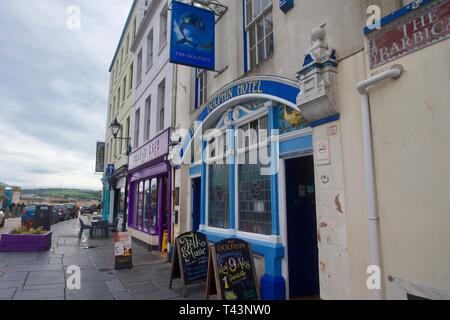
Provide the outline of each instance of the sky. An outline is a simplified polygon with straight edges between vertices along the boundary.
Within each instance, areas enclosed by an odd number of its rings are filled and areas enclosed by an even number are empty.
[[[95,161],[96,141],[104,141],[109,88],[109,67],[133,0],[1,0],[0,7],[0,182],[25,188],[50,187],[101,189],[101,175],[95,173]]]

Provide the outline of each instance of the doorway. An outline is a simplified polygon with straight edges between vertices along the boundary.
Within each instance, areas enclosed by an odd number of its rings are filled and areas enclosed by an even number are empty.
[[[289,281],[289,299],[318,299],[320,296],[319,273],[317,233],[315,194],[314,165],[313,155],[304,157],[287,160],[285,165],[286,189],[286,204],[287,226]]]
[[[191,187],[192,201],[191,199],[192,207],[191,205],[192,210],[191,214],[192,218],[192,231],[198,231],[200,227],[200,223],[201,197],[201,178],[195,178],[190,180],[192,184]]]

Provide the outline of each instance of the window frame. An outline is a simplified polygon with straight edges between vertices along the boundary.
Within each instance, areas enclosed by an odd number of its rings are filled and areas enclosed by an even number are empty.
[[[273,0],[270,0],[271,2],[255,16],[253,18],[253,11],[251,15],[252,19],[249,23],[248,18],[248,1],[252,1],[252,12],[253,10],[253,0],[244,0],[245,7],[244,12],[244,21],[247,45],[245,54],[248,67],[248,71],[252,70],[265,61],[267,61],[274,53],[275,49],[274,40],[273,17]],[[272,30],[266,35],[265,18],[269,13],[272,14]],[[263,21],[263,35],[262,40],[258,41],[258,26],[257,26],[260,21]],[[271,35],[272,39],[273,49],[268,55],[267,51],[267,41]],[[257,47],[262,43],[264,47],[264,58],[259,61],[259,48]],[[254,28],[254,45],[250,44],[251,38],[251,29]],[[255,51],[255,62],[253,66],[252,62],[252,52],[253,48]]]

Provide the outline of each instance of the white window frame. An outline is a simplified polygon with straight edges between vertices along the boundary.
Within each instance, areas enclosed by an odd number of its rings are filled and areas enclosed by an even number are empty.
[[[208,99],[208,75],[207,70],[203,69],[196,69],[196,74],[198,86],[197,88],[198,106],[196,107],[199,107],[206,103]]]
[[[257,66],[268,59],[274,54],[274,49],[270,54],[266,53],[267,49],[266,41],[271,34],[273,39],[274,35],[273,24],[271,33],[265,35],[266,29],[264,25],[263,29],[264,34],[261,41],[258,41],[258,37],[256,24],[266,16],[270,11],[272,14],[272,20],[273,18],[273,0],[271,0],[271,3],[264,8],[257,16],[253,17],[249,23],[247,20],[247,1],[252,1],[254,0],[246,0],[244,16],[245,14],[245,29],[247,36],[247,48],[246,57],[250,71]],[[260,62],[259,59],[258,45],[263,42],[264,44],[264,57]],[[254,37],[256,43],[252,46],[250,42],[250,28],[255,28]],[[251,52],[254,47],[255,51],[255,65],[252,65],[251,60]],[[253,8],[253,2],[252,3],[252,10]]]
[[[147,67],[147,71],[152,67],[154,58],[154,34],[153,29],[151,29],[147,36],[146,51],[147,49],[147,62],[146,60]]]

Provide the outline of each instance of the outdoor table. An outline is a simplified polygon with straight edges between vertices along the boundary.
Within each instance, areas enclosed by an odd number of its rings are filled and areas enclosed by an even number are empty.
[[[107,238],[109,235],[109,222],[101,219],[97,220],[98,221],[92,220],[91,223],[93,228],[93,232],[94,238],[96,235],[98,230],[99,231],[103,231],[103,233]]]

